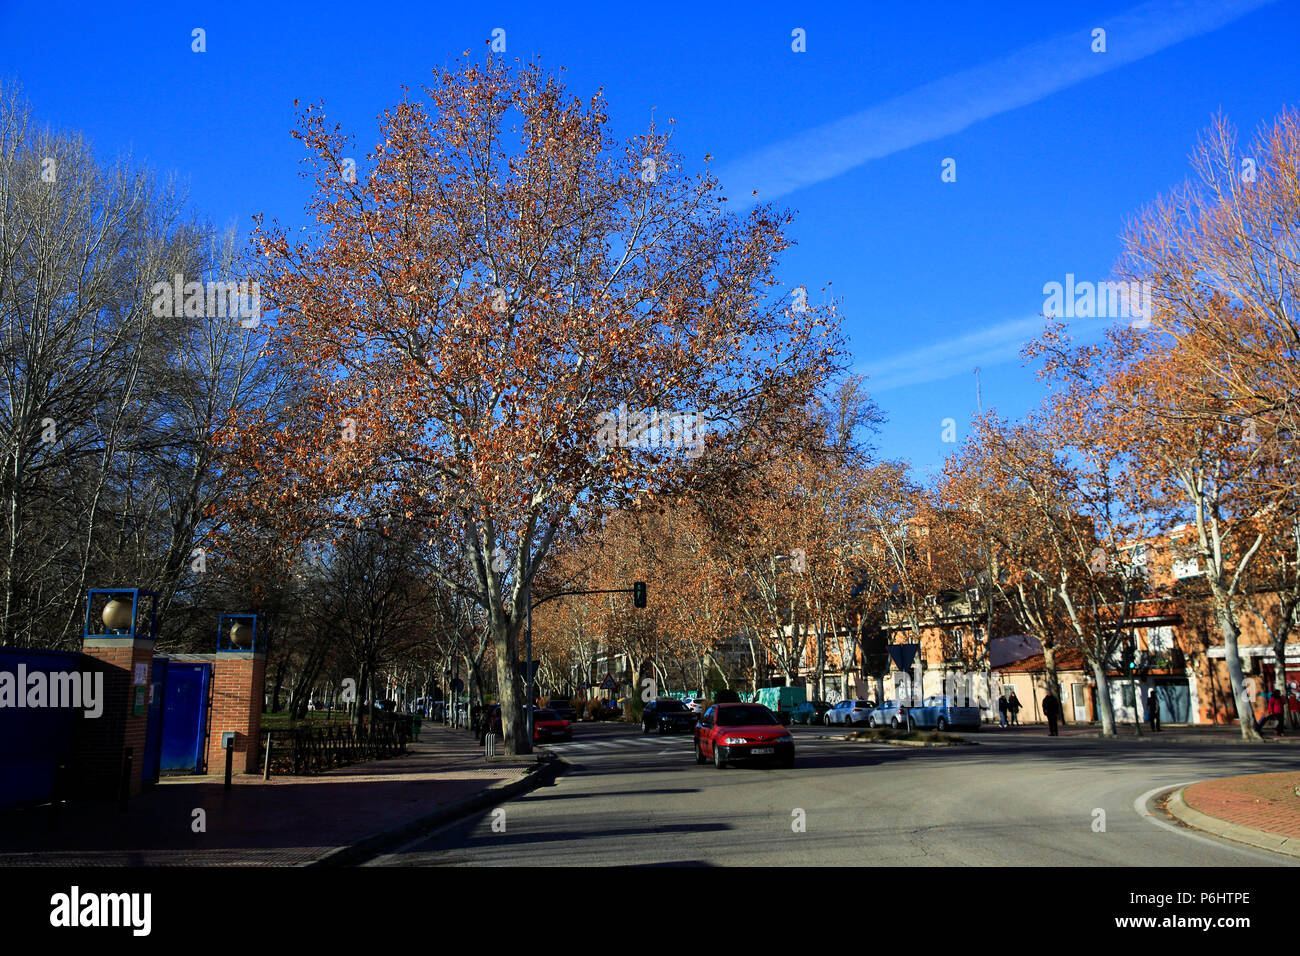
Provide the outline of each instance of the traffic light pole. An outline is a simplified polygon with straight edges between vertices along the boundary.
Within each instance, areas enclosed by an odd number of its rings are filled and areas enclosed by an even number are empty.
[[[636,587],[632,588],[585,590],[566,590],[553,593],[535,602],[531,602],[531,589],[529,589],[529,596],[530,600],[529,611],[531,615],[531,610],[551,600],[562,596],[619,593],[636,593]]]
[[[526,592],[526,690],[527,704],[526,719],[528,738],[531,746],[534,730],[534,709],[532,653],[532,631],[531,618],[532,610],[548,601],[562,596],[616,593],[632,593],[637,607],[644,607],[646,598],[645,582],[636,582],[632,588],[583,590],[566,590],[553,593],[534,602],[531,599],[531,581]]]

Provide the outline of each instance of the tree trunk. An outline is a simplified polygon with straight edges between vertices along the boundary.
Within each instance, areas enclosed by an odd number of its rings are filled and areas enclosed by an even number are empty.
[[[496,652],[496,666],[499,703],[501,708],[503,745],[505,755],[524,755],[532,752],[525,719],[521,706],[521,696],[518,691],[519,676],[516,672],[517,648],[517,633],[513,633],[509,623],[493,628],[493,641]]]
[[[284,664],[282,663],[277,666],[274,681],[272,693],[272,712],[279,712],[280,708],[280,695],[283,682]]]
[[[355,699],[352,703],[352,723],[356,726],[360,726],[363,700],[365,695],[369,676],[367,665],[363,662],[358,680]]]
[[[1297,724],[1297,714],[1291,712],[1289,706],[1289,692],[1285,660],[1285,649],[1291,629],[1290,618],[1293,610],[1284,606],[1282,609],[1283,615],[1279,628],[1274,631],[1272,645],[1275,664],[1275,691],[1280,692],[1283,700],[1283,721],[1290,730],[1295,731]]]
[[[1045,681],[1048,690],[1057,700],[1061,700],[1060,687],[1057,672],[1055,657],[1056,646],[1053,642],[1039,641],[1043,649],[1044,661]]]
[[[1228,668],[1232,692],[1237,706],[1241,735],[1244,740],[1259,741],[1263,739],[1256,729],[1253,702],[1249,699],[1247,687],[1245,686],[1238,646],[1238,628],[1223,598],[1217,598],[1216,603],[1216,615],[1225,644],[1225,657]]]
[[[1114,711],[1105,668],[1094,661],[1089,661],[1096,683],[1097,707],[1104,737],[1115,737],[1116,733]],[[1051,692],[1061,701],[1060,695],[1056,689]],[[1062,701],[1062,709],[1065,707]]]

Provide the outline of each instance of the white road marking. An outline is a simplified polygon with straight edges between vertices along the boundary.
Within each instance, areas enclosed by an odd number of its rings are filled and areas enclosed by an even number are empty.
[[[1135,812],[1148,822],[1183,837],[1222,849],[1226,849],[1273,865],[1295,865],[1279,854],[1270,854],[1245,848],[1240,845],[1226,839],[1222,840],[1204,836],[1188,828],[1175,826],[1157,817],[1146,809],[1148,801],[1157,794],[1182,788],[1199,781],[1189,781],[1181,784],[1159,786],[1144,793],[1135,799],[1133,805]]]

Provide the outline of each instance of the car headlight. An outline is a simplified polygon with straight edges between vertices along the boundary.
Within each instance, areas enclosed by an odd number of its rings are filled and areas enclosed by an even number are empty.
[[[724,739],[723,743],[727,745],[742,745],[750,742],[747,739],[739,737],[728,737]]]

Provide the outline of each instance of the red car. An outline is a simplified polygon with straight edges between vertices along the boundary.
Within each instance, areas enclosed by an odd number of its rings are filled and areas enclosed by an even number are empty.
[[[534,742],[539,742],[556,739],[565,740],[572,740],[572,731],[570,722],[562,718],[554,711],[547,709],[535,709],[533,713]]]
[[[709,708],[702,716],[695,730],[694,743],[696,762],[701,765],[711,758],[718,769],[723,769],[733,760],[762,759],[774,761],[784,768],[792,767],[794,762],[794,741],[790,733],[767,707],[760,704],[726,703]]]

